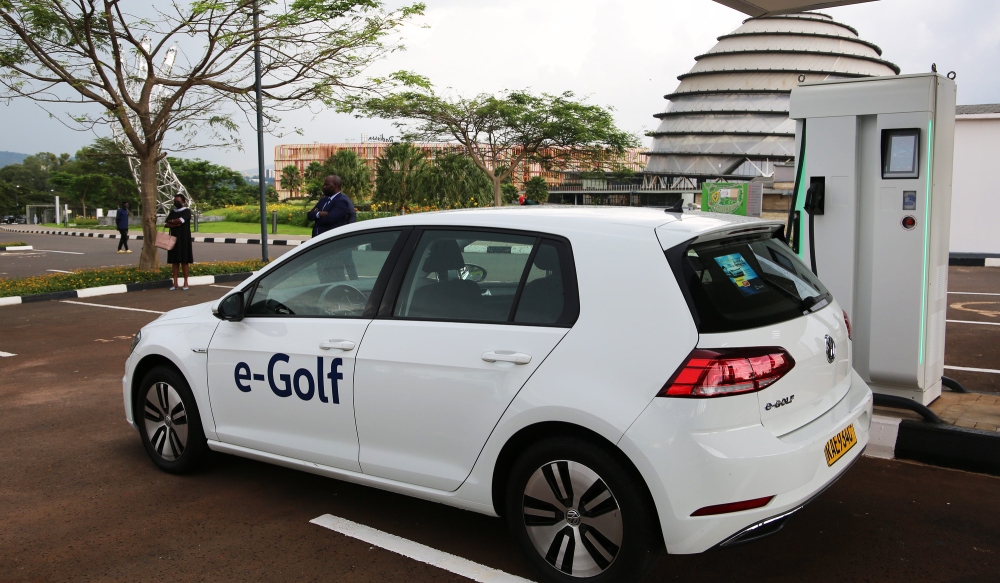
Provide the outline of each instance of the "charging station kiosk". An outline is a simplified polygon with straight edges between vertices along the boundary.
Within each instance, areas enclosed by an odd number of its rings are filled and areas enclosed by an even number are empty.
[[[853,330],[853,358],[855,369],[875,392],[909,398],[926,406],[940,395],[943,373],[956,93],[955,81],[934,73],[805,83],[791,90],[790,117],[796,120],[796,182],[787,235],[790,245],[815,271],[850,317]]]

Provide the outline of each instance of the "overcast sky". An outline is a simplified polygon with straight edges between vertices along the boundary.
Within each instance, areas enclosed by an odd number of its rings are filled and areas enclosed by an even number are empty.
[[[709,0],[425,0],[428,9],[419,26],[409,26],[404,32],[407,51],[393,56],[379,67],[388,70],[408,69],[429,77],[438,88],[450,88],[463,95],[526,87],[539,92],[572,91],[594,103],[613,107],[621,128],[640,134],[656,127],[654,115],[667,105],[662,96],[677,87],[676,76],[693,67],[694,57],[713,47],[717,37],[737,29],[746,16]],[[883,0],[827,10],[835,19],[857,28],[862,38],[880,45],[884,58],[901,66],[903,74],[927,72],[935,61],[940,72],[957,71],[958,104],[1000,103],[1000,77],[996,73],[1000,57],[1000,3],[995,0]],[[0,105],[0,150],[28,153],[41,151],[72,152],[93,140],[95,134],[71,131],[29,101]],[[360,141],[361,135],[396,134],[389,121],[363,120],[326,111],[317,115],[302,112],[284,116],[287,126],[304,128],[304,135],[283,138],[265,137],[266,161],[271,164],[275,145],[281,143]],[[241,170],[257,166],[252,129],[248,123],[242,137],[246,149],[208,149],[184,155],[203,158]]]

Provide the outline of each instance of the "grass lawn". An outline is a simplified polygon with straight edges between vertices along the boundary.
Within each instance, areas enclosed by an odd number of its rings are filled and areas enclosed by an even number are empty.
[[[260,235],[260,225],[255,223],[247,223],[224,221],[218,222],[203,222],[199,224],[199,234],[224,233],[244,234],[253,235]],[[312,232],[311,227],[304,227],[282,224],[277,225],[278,235],[311,235]],[[269,220],[267,230],[269,236],[271,233],[271,225]]]

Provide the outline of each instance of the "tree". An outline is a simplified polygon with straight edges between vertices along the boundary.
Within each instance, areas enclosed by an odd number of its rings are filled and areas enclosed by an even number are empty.
[[[259,26],[254,27],[255,0],[221,0],[174,3],[162,9],[146,5],[129,7],[142,12],[141,17],[126,11],[119,0],[0,0],[0,99],[26,97],[40,103],[66,103],[85,110],[70,116],[66,123],[85,130],[102,123],[111,124],[138,162],[144,241],[139,263],[141,269],[156,269],[158,259],[154,243],[158,164],[166,154],[167,135],[178,132],[171,149],[175,152],[215,144],[238,145],[235,105],[248,113],[255,110],[254,47],[259,45],[262,64],[262,93],[269,106],[263,109],[267,129],[276,130],[280,111],[313,105],[331,106],[351,95],[385,88],[396,82],[422,82],[412,74],[401,72],[383,77],[368,77],[365,70],[375,61],[401,46],[387,38],[425,7],[419,3],[388,11],[379,0],[260,0],[267,10],[259,11]],[[211,136],[204,141],[194,140],[199,131]]]
[[[61,171],[53,173],[50,179],[51,184],[67,195],[79,201],[82,210],[81,217],[87,217],[87,199],[88,195],[105,193],[111,187],[111,180],[103,174],[75,174]]]
[[[527,199],[538,201],[548,201],[548,186],[545,180],[540,176],[533,177],[525,183],[525,195]]]
[[[109,178],[109,183],[104,190],[91,197],[95,206],[103,206],[107,208],[116,208],[123,201],[128,201],[136,209],[140,209],[138,191],[130,166],[119,145],[110,138],[102,137],[96,139],[93,143],[78,150],[68,171],[77,174],[99,174]]]
[[[616,128],[610,109],[577,101],[572,93],[534,95],[525,90],[507,92],[497,96],[482,94],[472,98],[449,99],[439,96],[428,86],[416,87],[384,97],[352,96],[341,108],[356,114],[398,120],[394,123],[404,131],[404,139],[416,141],[456,141],[472,159],[475,164],[492,182],[495,206],[502,205],[501,185],[523,161],[540,162],[545,168],[558,167],[590,157],[598,159],[609,151],[619,153],[638,144],[637,137]]]
[[[29,191],[48,192],[50,186],[48,182],[50,173],[63,170],[70,161],[70,156],[67,152],[57,156],[47,151],[26,157],[20,164],[7,165],[0,170],[0,180],[16,186],[20,186],[22,190]]]
[[[304,174],[304,189],[308,194],[310,199],[319,199],[322,195],[322,185],[327,175],[324,165],[317,161],[312,161],[306,168]]]
[[[288,190],[293,197],[298,195],[303,185],[303,178],[297,166],[293,165],[286,165],[281,172],[281,184],[284,189]]]
[[[487,206],[492,200],[492,183],[477,167],[470,157],[459,151],[452,151],[438,154],[434,159],[425,183],[424,196],[427,204],[434,204],[440,207],[459,208],[473,206]]]
[[[371,172],[364,160],[359,157],[353,150],[342,149],[334,153],[324,164],[324,180],[326,175],[338,175],[342,181],[342,191],[355,202],[371,199],[372,189]]]
[[[16,192],[16,187],[5,182],[0,182],[0,214],[6,215],[9,214],[20,214],[21,204]]]
[[[519,197],[519,192],[516,186],[511,182],[506,182],[501,185],[502,204],[511,204]]]
[[[427,180],[428,168],[424,152],[409,143],[396,143],[386,148],[377,163],[376,176],[376,187],[373,199],[377,202],[387,202],[400,212],[405,211],[413,199],[418,197]]]
[[[196,203],[215,208],[231,204],[249,204],[256,200],[257,189],[248,183],[241,174],[226,167],[214,164],[208,161],[199,159],[184,159],[171,157],[169,160],[172,168],[179,179]]]

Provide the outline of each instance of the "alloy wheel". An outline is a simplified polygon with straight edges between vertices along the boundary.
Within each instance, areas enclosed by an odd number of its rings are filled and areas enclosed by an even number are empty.
[[[609,568],[617,556],[622,544],[623,532],[622,516],[616,499],[602,478],[587,466],[577,462],[563,460],[550,462],[537,469],[526,482],[523,500],[523,518],[528,537],[539,554],[552,566],[565,574],[575,577],[590,577],[598,575]]]
[[[155,382],[149,389],[145,397],[144,414],[144,423],[146,434],[153,449],[161,458],[167,461],[174,461],[182,455],[187,444],[188,432],[188,424],[187,413],[183,401],[175,388],[164,382]]]

